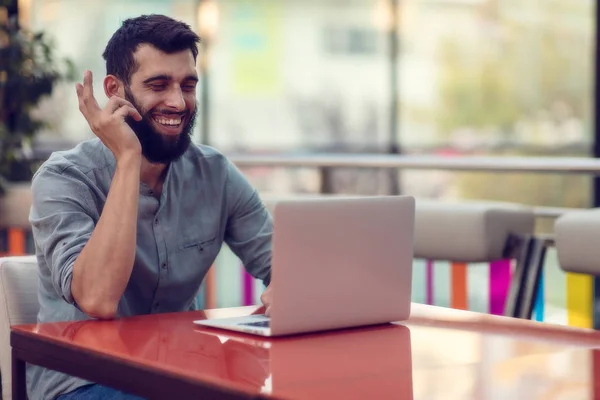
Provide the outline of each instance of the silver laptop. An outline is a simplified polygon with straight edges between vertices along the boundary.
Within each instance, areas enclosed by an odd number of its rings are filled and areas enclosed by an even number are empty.
[[[288,200],[279,202],[274,209],[274,225],[271,280],[272,290],[271,318],[262,315],[251,315],[243,317],[197,320],[195,324],[265,336],[279,336],[378,324],[406,320],[410,314],[414,231],[415,199],[409,196],[384,196],[353,198],[323,198],[304,200]]]

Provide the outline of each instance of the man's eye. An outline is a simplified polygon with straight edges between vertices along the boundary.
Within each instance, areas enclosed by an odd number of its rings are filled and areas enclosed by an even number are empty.
[[[186,85],[181,88],[185,91],[194,91],[196,87],[193,85]]]
[[[154,91],[160,91],[164,90],[166,86],[164,85],[150,85],[150,88]]]

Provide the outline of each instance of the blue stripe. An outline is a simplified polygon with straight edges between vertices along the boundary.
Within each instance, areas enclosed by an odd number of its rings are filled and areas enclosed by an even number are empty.
[[[434,291],[433,296],[435,305],[443,307],[451,307],[451,264],[448,262],[437,261],[434,265],[434,270],[433,285]]]
[[[425,260],[419,259],[413,260],[412,283],[412,287],[411,291],[412,295],[412,302],[423,304],[427,303],[426,302],[426,293],[427,289],[426,284],[426,264]]]
[[[545,305],[545,301],[544,269],[540,271],[539,283],[538,284],[537,293],[535,301],[533,313],[533,317],[535,321],[544,322],[544,315],[545,311],[544,309]]]
[[[487,263],[473,263],[468,264],[467,281],[467,289],[469,310],[482,313],[488,313],[489,311],[489,264]]]
[[[215,286],[217,301],[217,307],[234,307],[243,305],[242,292],[242,282],[240,269],[242,269],[239,259],[228,246],[224,245],[222,248],[215,262],[216,271],[215,272]]]

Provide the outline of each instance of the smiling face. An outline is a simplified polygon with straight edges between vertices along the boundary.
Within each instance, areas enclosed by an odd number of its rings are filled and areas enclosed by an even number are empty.
[[[192,53],[188,50],[172,53],[165,53],[148,44],[140,45],[134,54],[136,68],[132,74],[128,85],[122,86],[122,95],[133,104],[143,117],[142,121],[138,122],[130,118],[127,120],[141,142],[143,155],[149,162],[165,164],[175,160],[183,155],[191,142],[191,133],[194,125],[196,114],[196,89],[198,78]]]

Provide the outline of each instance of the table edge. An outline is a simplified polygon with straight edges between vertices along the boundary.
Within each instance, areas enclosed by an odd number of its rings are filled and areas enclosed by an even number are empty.
[[[56,363],[71,363],[73,352],[78,357],[82,357],[95,364],[99,362],[105,364],[113,363],[120,368],[124,368],[135,374],[152,375],[160,376],[160,380],[172,380],[190,387],[216,391],[229,398],[260,399],[275,399],[276,397],[249,390],[240,385],[225,385],[214,379],[200,380],[171,371],[162,370],[152,365],[139,363],[128,359],[124,359],[82,347],[75,346],[50,338],[38,335],[33,332],[18,330],[11,330],[10,337],[11,351],[16,351],[20,359],[28,363],[51,369],[53,368],[30,361],[32,359],[51,359]],[[108,386],[115,385],[120,386],[115,388],[131,392],[137,392],[139,388],[128,385],[123,386],[119,383],[103,383]],[[106,378],[95,379],[87,376],[83,377],[74,373],[55,369],[56,371],[94,382],[101,380],[105,382]],[[114,371],[114,368],[103,368],[99,365],[99,369]],[[85,367],[86,372],[93,367]],[[149,395],[142,390],[142,395]],[[81,366],[81,362],[76,364]]]

